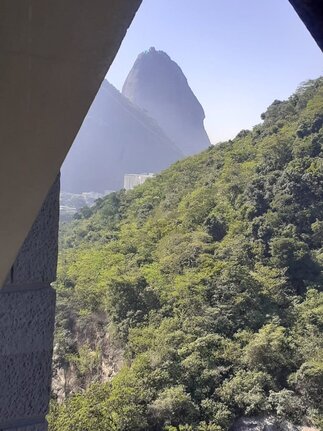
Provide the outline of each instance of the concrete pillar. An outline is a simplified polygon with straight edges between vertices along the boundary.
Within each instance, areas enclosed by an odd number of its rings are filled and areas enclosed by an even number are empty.
[[[59,178],[57,178],[50,191],[32,228],[23,245],[4,286],[0,291],[0,431],[47,431],[46,417],[50,396],[51,372],[55,310],[55,291],[49,284],[56,279],[58,225],[59,211]]]

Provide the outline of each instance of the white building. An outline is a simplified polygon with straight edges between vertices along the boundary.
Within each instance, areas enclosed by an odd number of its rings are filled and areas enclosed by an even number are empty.
[[[155,173],[143,173],[139,174],[128,174],[124,175],[124,189],[129,190],[133,189],[135,186],[143,184],[146,180],[146,179],[154,177]]]

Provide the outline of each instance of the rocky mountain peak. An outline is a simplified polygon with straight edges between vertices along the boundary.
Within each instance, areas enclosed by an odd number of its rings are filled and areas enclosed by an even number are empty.
[[[210,143],[209,139],[205,131],[203,123],[205,116],[203,108],[191,89],[183,72],[179,66],[164,52],[151,47],[149,50],[144,52],[139,55],[126,79],[122,90],[122,94],[127,97],[130,101],[145,110],[147,114],[156,120],[169,137],[187,156],[200,151],[207,147]]]

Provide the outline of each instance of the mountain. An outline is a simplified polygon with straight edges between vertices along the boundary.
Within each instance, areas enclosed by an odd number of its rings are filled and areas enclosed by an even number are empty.
[[[60,222],[67,222],[73,219],[75,214],[82,209],[85,211],[87,210],[87,207],[91,207],[95,202],[98,199],[109,193],[108,189],[105,194],[103,194],[96,192],[88,192],[78,193],[78,194],[61,191],[60,196]]]
[[[189,86],[186,78],[180,67],[164,52],[155,50],[155,48],[150,48],[149,50],[139,55],[127,77],[122,90],[122,94],[132,102],[146,111],[149,116],[156,119],[158,123],[169,137],[181,150],[186,155],[192,155],[206,148],[211,144],[204,128],[203,122],[205,117],[204,110]]]
[[[233,139],[178,162],[155,177],[129,192],[119,191],[99,200],[76,220],[62,228],[57,285],[57,305],[54,371],[61,376],[61,392],[79,392],[60,404],[53,404],[49,417],[50,431],[94,431],[101,430],[132,431],[185,430],[204,431],[301,429],[301,424],[323,428],[323,356],[322,352],[323,298],[323,78],[303,84],[287,101],[275,101],[262,115],[263,122],[250,130],[243,130]],[[285,420],[298,425],[291,428]]]
[[[133,104],[109,83],[105,79],[87,115],[62,168],[61,189],[65,192],[79,193],[86,192],[104,192],[108,190],[117,190],[123,188],[123,176],[127,173],[159,172],[177,160],[182,158],[183,154],[166,135],[154,119],[147,116],[145,112]]]

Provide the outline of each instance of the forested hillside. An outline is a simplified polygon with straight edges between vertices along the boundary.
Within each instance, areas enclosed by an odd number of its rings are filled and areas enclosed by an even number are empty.
[[[174,430],[225,431],[239,417],[271,414],[298,423],[322,426],[323,384],[323,297],[322,293],[323,237],[323,78],[303,84],[286,102],[275,101],[262,116],[263,123],[240,133],[234,140],[212,147],[198,155],[176,163],[161,174],[129,192],[117,192],[97,201],[96,206],[81,211],[74,222],[62,228],[60,260],[57,285],[58,305],[55,357],[55,371],[69,377],[73,384],[64,383],[66,392],[81,392],[59,404],[53,402],[49,422],[51,431]],[[110,359],[112,369],[106,369]]]

